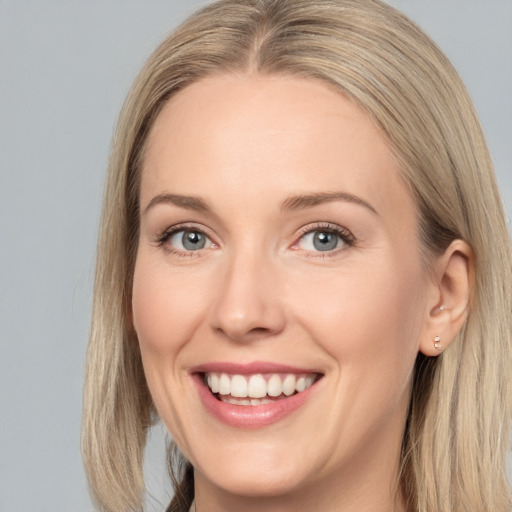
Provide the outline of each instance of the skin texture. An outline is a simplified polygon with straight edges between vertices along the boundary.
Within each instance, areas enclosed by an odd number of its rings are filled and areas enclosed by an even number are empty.
[[[133,316],[148,384],[158,411],[181,450],[195,467],[197,509],[211,512],[243,510],[292,511],[380,511],[403,510],[400,499],[394,504],[399,455],[409,398],[413,365],[419,349],[434,356],[433,337],[440,334],[445,347],[463,320],[467,295],[467,260],[462,243],[455,244],[439,261],[434,274],[427,274],[421,262],[415,206],[383,135],[368,115],[354,103],[319,81],[295,78],[222,74],[201,80],[178,93],[167,103],[151,130],[141,181],[141,225],[133,288]],[[189,370],[195,366],[215,362],[251,363],[259,361],[290,365],[323,374],[306,403],[279,421],[260,428],[235,428],[214,418],[203,406]],[[188,252],[180,245],[181,235],[164,238],[170,228],[184,224],[188,230],[204,233],[208,238],[203,249]],[[331,251],[318,251],[312,243],[313,232],[333,230],[333,226],[348,236]],[[282,208],[289,197],[338,192],[352,195],[309,205]],[[201,208],[153,200],[164,193],[200,198]]]

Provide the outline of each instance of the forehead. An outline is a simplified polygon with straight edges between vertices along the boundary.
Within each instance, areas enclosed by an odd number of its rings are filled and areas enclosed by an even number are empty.
[[[146,203],[157,193],[169,192],[201,196],[212,202],[227,195],[243,197],[244,204],[257,207],[259,198],[282,200],[285,195],[338,190],[359,195],[374,202],[377,208],[383,208],[391,201],[399,207],[413,208],[408,190],[401,178],[392,152],[381,130],[364,110],[348,98],[319,80],[278,76],[241,76],[226,74],[206,78],[189,86],[178,93],[166,104],[155,122],[149,137],[143,168],[141,192],[141,203]]]

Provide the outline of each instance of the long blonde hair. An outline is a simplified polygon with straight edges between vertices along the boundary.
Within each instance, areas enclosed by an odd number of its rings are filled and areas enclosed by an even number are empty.
[[[511,512],[511,499],[506,473],[511,407],[512,264],[509,236],[487,146],[472,103],[456,71],[435,44],[406,17],[379,0],[219,0],[196,13],[158,47],[137,78],[120,115],[109,164],[99,239],[92,324],[87,360],[84,397],[83,450],[85,464],[94,499],[101,510],[112,512],[141,511],[144,488],[142,465],[146,435],[155,413],[145,380],[137,340],[131,325],[131,291],[138,232],[138,201],[141,166],[147,136],[162,107],[175,92],[212,73],[228,71],[307,77],[327,82],[365,108],[388,137],[401,170],[417,200],[426,263],[456,238],[467,241],[475,255],[475,283],[467,322],[457,338],[439,359],[418,356],[402,454],[401,484],[411,510],[454,512]]]

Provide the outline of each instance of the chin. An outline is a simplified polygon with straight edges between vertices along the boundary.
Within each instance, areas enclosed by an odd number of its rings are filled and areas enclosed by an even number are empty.
[[[236,464],[231,465],[225,464],[222,468],[218,468],[214,471],[202,474],[200,469],[195,471],[196,478],[204,478],[208,480],[215,486],[227,493],[242,497],[251,498],[272,498],[293,494],[303,483],[306,475],[297,473],[297,467],[270,467],[263,465],[248,465],[245,461],[245,464]]]

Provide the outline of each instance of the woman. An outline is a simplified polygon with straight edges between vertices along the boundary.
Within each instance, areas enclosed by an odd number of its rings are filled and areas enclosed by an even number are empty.
[[[505,467],[510,422],[511,260],[508,234],[487,148],[471,102],[454,69],[433,42],[400,13],[377,0],[220,0],[194,15],[156,50],[137,79],[121,114],[110,163],[99,243],[94,311],[86,377],[83,446],[85,461],[94,497],[102,511],[140,510],[144,488],[141,468],[147,429],[160,416],[180,450],[181,474],[170,510],[225,511],[237,510],[510,511],[511,502]]]

